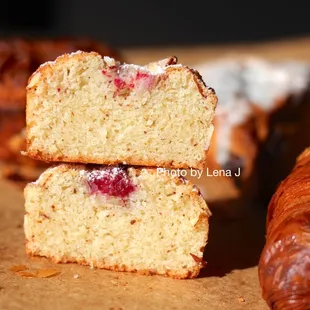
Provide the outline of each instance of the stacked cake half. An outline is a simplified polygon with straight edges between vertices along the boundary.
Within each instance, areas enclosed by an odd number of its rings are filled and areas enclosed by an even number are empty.
[[[159,274],[179,278],[188,278],[197,276],[203,264],[203,251],[207,242],[210,211],[199,191],[192,183],[183,178],[167,173],[171,169],[203,169],[213,130],[212,124],[217,98],[213,90],[205,85],[197,72],[185,66],[179,65],[174,57],[142,66],[122,64],[109,57],[103,57],[95,53],[79,52],[60,56],[53,62],[45,63],[30,78],[27,88],[27,106],[26,110],[27,148],[23,154],[35,159],[55,163],[52,167],[47,169],[35,183],[28,184],[25,189],[25,231],[27,252],[32,255],[46,256],[56,262],[75,262],[100,268],[122,271],[135,271],[146,274]]]

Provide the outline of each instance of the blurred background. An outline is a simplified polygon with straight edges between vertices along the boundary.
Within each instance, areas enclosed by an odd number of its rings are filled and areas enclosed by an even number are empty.
[[[18,35],[42,37],[75,36],[86,36],[98,40],[103,40],[120,47],[141,46],[185,45],[215,43],[251,42],[261,40],[269,40],[305,36],[310,33],[310,24],[308,20],[308,9],[298,3],[270,1],[187,1],[183,2],[175,1],[152,1],[136,0],[128,1],[124,0],[112,1],[97,0],[79,1],[70,0],[22,1],[18,5],[15,1],[1,0],[0,24],[1,36]]]

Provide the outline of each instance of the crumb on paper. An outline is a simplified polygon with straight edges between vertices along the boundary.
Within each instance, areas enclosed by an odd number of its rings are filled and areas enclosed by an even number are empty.
[[[11,266],[9,269],[9,271],[16,272],[27,270],[29,269],[27,266],[23,265],[13,265],[15,266]]]
[[[237,298],[240,303],[244,303],[245,301],[246,300],[242,297],[239,297]]]
[[[59,274],[59,272],[55,269],[42,269],[38,270],[38,278],[47,278],[55,276]]]
[[[78,274],[74,274],[73,278],[76,279],[80,277]]]
[[[37,276],[37,274],[32,272],[24,271],[20,271],[15,274],[17,274],[22,277],[27,278],[36,278]]]
[[[59,272],[55,269],[33,269],[28,267],[24,265],[17,265],[9,267],[9,270],[15,273],[15,274],[25,278],[48,278],[59,274]]]
[[[90,265],[90,269],[94,269],[94,265],[91,261]]]

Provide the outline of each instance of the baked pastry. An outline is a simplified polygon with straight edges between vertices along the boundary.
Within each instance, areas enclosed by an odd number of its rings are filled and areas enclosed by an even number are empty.
[[[25,156],[22,156],[20,152],[25,149],[26,142],[24,129],[25,123],[25,117],[24,112],[4,112],[0,111],[0,178],[4,178],[18,184],[18,185],[25,186],[27,182],[36,180],[43,171],[48,165],[47,163],[41,161],[37,161]]]
[[[27,88],[27,109],[26,113],[27,137],[27,148],[26,155],[38,160],[106,164],[120,164],[148,166],[158,166],[176,168],[193,168],[200,169],[204,167],[206,154],[213,131],[213,118],[217,100],[214,90],[205,86],[197,72],[185,66],[179,65],[174,57],[150,64],[145,67],[120,63],[109,57],[102,57],[96,53],[78,52],[61,56],[54,62],[43,65],[30,78]]]
[[[25,116],[23,112],[17,113],[5,113],[0,111],[0,161],[14,161],[16,157],[15,156],[10,147],[10,139],[21,132],[25,125]]]
[[[12,38],[0,40],[0,110],[12,111],[13,110],[24,110],[26,98],[26,87],[28,78],[42,63],[53,59],[65,53],[70,53],[79,50],[90,51],[94,51],[107,56],[111,56],[119,59],[121,56],[113,49],[106,44],[92,40],[80,38],[54,39],[37,39],[35,40],[19,38]]]
[[[205,82],[214,88],[219,99],[214,120],[215,131],[207,159],[207,166],[211,175],[215,171],[227,170],[233,176],[209,177],[206,170],[202,178],[196,181],[204,197],[209,201],[256,199],[264,202],[268,202],[278,183],[287,175],[294,164],[294,160],[303,149],[310,144],[310,136],[306,127],[310,119],[310,109],[308,92],[309,88],[309,64],[291,61],[281,62],[273,62],[253,57],[237,57],[235,58],[227,58],[203,64],[199,64],[195,67],[201,74]],[[213,190],[214,184],[221,184],[221,190]],[[236,172],[241,176],[235,177]]]
[[[310,280],[309,275],[310,263],[309,259],[310,247],[310,231],[309,227],[310,217],[310,148],[308,148],[298,158],[295,168],[287,178],[282,182],[273,196],[268,208],[266,244],[261,255],[258,268],[259,272],[259,278],[262,289],[262,295],[271,309],[308,309],[310,304]]]
[[[30,59],[31,51],[29,45],[24,40],[18,39],[12,40],[4,40],[0,41],[0,110],[13,110],[20,109],[25,107],[25,102],[26,92],[25,87],[27,84],[27,80],[31,73],[30,69],[31,63]]]
[[[45,171],[35,183],[28,184],[25,189],[25,205],[26,211],[24,227],[25,228],[27,253],[34,255],[46,256],[57,263],[76,262],[86,265],[119,271],[127,271],[151,274],[167,275],[176,278],[194,278],[203,266],[202,254],[207,241],[209,210],[197,188],[183,178],[173,177],[156,168],[148,169],[114,166],[92,166],[61,164]]]

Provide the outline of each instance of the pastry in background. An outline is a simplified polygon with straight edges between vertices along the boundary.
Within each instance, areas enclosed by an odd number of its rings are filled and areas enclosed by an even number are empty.
[[[24,112],[4,112],[0,111],[0,177],[7,179],[23,187],[28,182],[35,180],[42,173],[44,168],[48,167],[47,163],[41,161],[37,161],[21,155],[21,150],[24,150],[26,146],[25,133],[25,117]]]
[[[296,157],[310,142],[309,131],[306,127],[310,119],[309,82],[309,64],[291,61],[283,62],[269,62],[262,59],[252,57],[236,58],[237,59],[227,58],[195,66],[206,83],[214,88],[219,99],[214,122],[215,126],[215,131],[207,159],[207,164],[211,174],[213,170],[229,169],[233,173],[240,168],[241,177],[209,177],[204,172],[204,177],[196,181],[207,201],[218,201],[248,199],[258,199],[264,202],[268,200],[280,181],[292,168]],[[216,190],[211,189],[216,186]]]
[[[0,161],[4,161],[8,162],[10,161],[14,162],[14,161],[18,160],[17,157],[21,159],[15,152],[16,150],[13,142],[11,146],[11,139],[17,135],[19,135],[23,129],[25,125],[25,112],[13,113],[7,113],[0,111]],[[10,148],[13,146],[14,150]]]
[[[118,52],[106,44],[88,39],[71,38],[69,39],[34,39],[12,38],[10,39],[4,39],[0,40],[0,110],[10,111],[15,110],[23,110],[25,107],[26,87],[28,79],[33,72],[44,62],[53,60],[57,57],[65,53],[70,53],[78,50],[89,51],[94,51],[105,56],[110,56],[119,59],[121,58]]]
[[[259,278],[262,289],[262,295],[270,308],[275,310],[288,309],[309,309],[310,299],[310,279],[309,275],[310,263],[309,259],[310,247],[310,231],[309,227],[310,217],[310,147],[299,156],[294,169],[280,185],[274,194],[268,207],[266,243],[261,255],[258,268]]]

